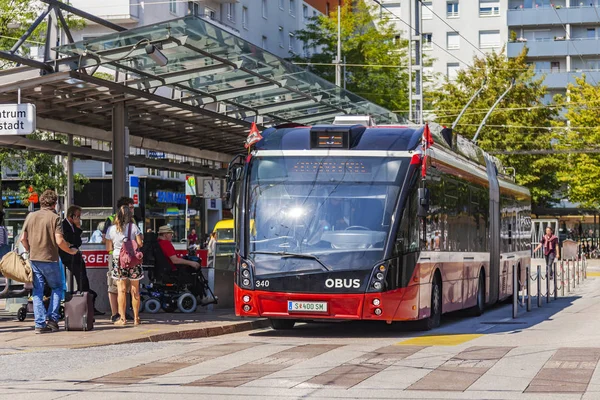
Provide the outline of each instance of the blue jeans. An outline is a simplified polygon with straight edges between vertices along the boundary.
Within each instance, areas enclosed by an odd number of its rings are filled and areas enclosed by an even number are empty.
[[[31,261],[33,276],[33,303],[35,322],[36,328],[42,328],[46,326],[46,319],[57,322],[60,319],[58,314],[63,288],[62,274],[60,268],[59,262],[51,262]],[[43,301],[44,285],[47,283],[52,290],[49,306],[47,312],[44,306]]]

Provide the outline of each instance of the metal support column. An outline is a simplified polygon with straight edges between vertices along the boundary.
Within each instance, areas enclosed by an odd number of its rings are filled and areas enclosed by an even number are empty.
[[[541,283],[542,279],[541,271],[541,267],[539,264],[537,267],[537,304],[538,308],[542,308],[542,297],[541,299],[542,291],[542,287]]]
[[[531,311],[531,281],[530,270],[530,266],[526,266],[526,290],[527,294],[526,309],[528,312]]]
[[[113,105],[112,126],[112,132],[113,136],[112,147],[112,191],[113,207],[115,207],[118,199],[129,194],[129,167],[128,163],[129,149],[129,143],[127,123],[126,107],[124,101]]]
[[[516,265],[513,264],[512,269],[513,285],[512,283],[513,289],[513,300],[512,315],[512,319],[517,318],[518,310],[518,303],[519,289],[517,273],[517,269]]]
[[[64,200],[64,207],[65,213],[69,206],[74,204],[74,183],[73,158],[72,153],[68,152],[66,157],[63,158],[64,167],[66,172],[67,178],[67,182],[65,195]],[[73,147],[73,135],[68,133],[68,145]]]

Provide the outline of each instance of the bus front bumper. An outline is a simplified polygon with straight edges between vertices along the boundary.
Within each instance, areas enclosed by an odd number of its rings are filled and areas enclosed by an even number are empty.
[[[419,313],[419,286],[417,285],[391,291],[376,293],[339,294],[274,292],[254,290],[245,290],[234,284],[235,310],[237,316],[252,317],[285,318],[300,320],[328,319],[351,320],[368,320],[391,321],[414,320],[418,319]],[[306,305],[313,309],[306,309]]]

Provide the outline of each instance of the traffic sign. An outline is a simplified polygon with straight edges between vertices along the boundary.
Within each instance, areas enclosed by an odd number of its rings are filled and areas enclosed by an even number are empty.
[[[130,176],[130,186],[129,184],[130,192],[130,197],[133,199],[134,203],[134,207],[139,207],[140,203],[139,202],[139,178],[136,176]]]
[[[0,135],[25,135],[33,133],[36,129],[36,109],[34,104],[23,103],[25,104],[0,104]]]
[[[197,192],[196,181],[194,176],[186,176],[186,187],[185,185],[186,190],[185,192],[186,196],[196,196]]]

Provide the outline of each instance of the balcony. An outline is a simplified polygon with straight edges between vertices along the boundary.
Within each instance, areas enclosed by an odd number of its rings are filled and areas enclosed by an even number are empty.
[[[599,20],[598,15],[600,15],[600,7],[591,7],[563,7],[555,9],[551,7],[509,9],[507,13],[507,23],[509,27],[524,26],[543,26],[552,25],[575,24],[598,24]]]
[[[579,78],[583,75],[585,75],[587,80],[591,82],[600,82],[600,70],[595,70],[589,71],[556,72],[548,71],[536,71],[536,78],[546,75],[543,84],[547,86],[549,90],[556,89],[561,89],[566,88],[568,84],[576,84],[575,77]]]
[[[129,23],[135,23],[139,22],[139,12],[140,6],[138,1],[134,0],[105,0],[101,1],[93,0],[71,0],[70,5],[83,11],[118,24]],[[95,23],[87,21],[88,25],[94,25]]]
[[[225,24],[218,19],[214,16],[212,15],[198,14],[196,16],[216,26],[221,29],[222,29],[235,36],[240,36],[240,31],[237,29]]]
[[[517,57],[525,46],[528,48],[528,57],[555,57],[557,56],[564,57],[568,55],[575,56],[587,56],[585,55],[597,56],[600,52],[600,39],[583,39],[577,38],[566,40],[558,37],[554,39],[547,39],[532,41],[508,43],[507,48],[507,53],[508,57]]]

